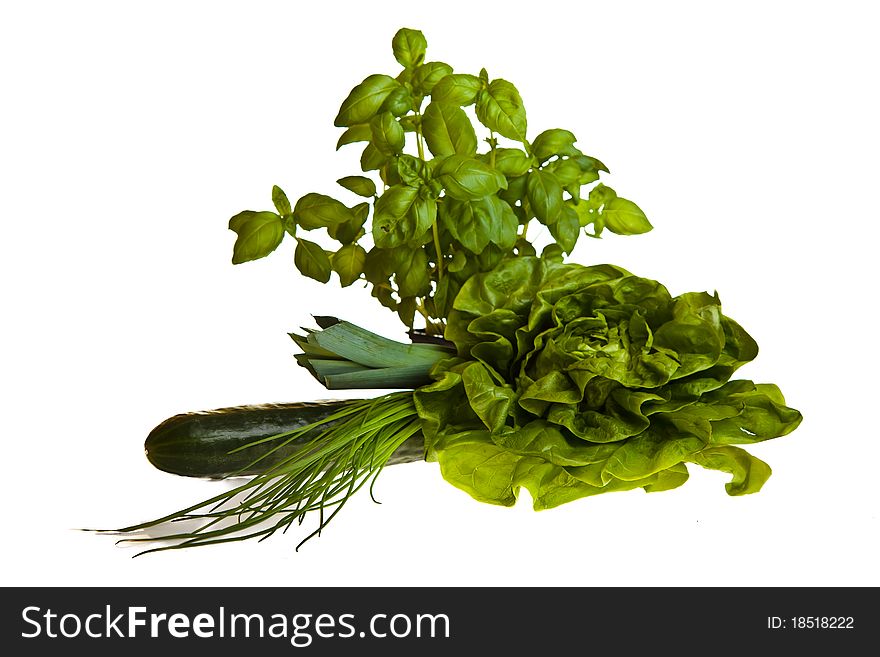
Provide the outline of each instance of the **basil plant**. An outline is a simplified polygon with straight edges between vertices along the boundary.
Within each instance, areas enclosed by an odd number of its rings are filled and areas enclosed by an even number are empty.
[[[530,137],[525,106],[516,86],[503,78],[492,78],[484,68],[477,73],[455,72],[447,63],[426,60],[427,43],[421,31],[403,28],[392,38],[393,55],[402,68],[394,75],[374,73],[355,86],[343,101],[333,124],[344,129],[336,147],[361,144],[361,173],[337,179],[348,199],[309,191],[292,204],[283,190],[273,187],[274,211],[244,211],[231,218],[229,228],[237,233],[232,263],[260,259],[276,249],[286,235],[296,241],[294,264],[303,275],[327,284],[334,272],[342,286],[364,283],[382,305],[396,312],[411,330],[418,316],[428,334],[442,335],[454,299],[470,276],[490,270],[507,257],[537,255],[527,232],[534,221],[546,227],[553,241],[541,251],[545,257],[558,259],[572,252],[582,232],[598,238],[605,228],[622,236],[647,232],[652,226],[640,208],[598,181],[607,168],[600,160],[581,151],[571,130],[550,128]],[[324,233],[339,246],[331,251],[305,236],[314,231]]]

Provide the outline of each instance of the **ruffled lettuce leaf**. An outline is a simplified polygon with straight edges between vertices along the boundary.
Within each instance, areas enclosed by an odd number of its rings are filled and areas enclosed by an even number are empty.
[[[530,493],[538,510],[599,493],[640,488],[652,492],[672,489],[686,482],[688,462],[731,474],[726,492],[739,495],[758,491],[770,474],[769,466],[736,446],[787,435],[801,423],[801,413],[787,406],[777,386],[730,379],[737,369],[757,356],[758,345],[738,323],[723,314],[718,295],[699,292],[672,296],[663,285],[610,265],[587,267],[530,257],[506,260],[493,270],[469,277],[455,298],[445,334],[457,348],[457,357],[439,362],[430,373],[435,383],[415,391],[416,406],[423,421],[429,459],[439,461],[444,478],[481,501],[511,506],[524,486]]]
[[[482,430],[459,433],[447,438],[434,455],[439,462],[442,475],[451,484],[463,490],[479,501],[506,506],[515,504],[521,487],[527,488],[532,498],[535,511],[552,508],[577,499],[606,492],[628,490],[641,487],[648,491],[667,490],[682,484],[687,478],[686,469],[679,467],[663,472],[658,472],[641,479],[612,479],[601,485],[593,485],[573,475],[569,469],[538,456],[525,456],[493,442],[490,432]]]

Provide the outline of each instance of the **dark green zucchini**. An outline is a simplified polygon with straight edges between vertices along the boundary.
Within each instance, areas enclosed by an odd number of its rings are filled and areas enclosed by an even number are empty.
[[[235,474],[244,475],[259,474],[296,452],[316,436],[320,429],[311,430],[252,466],[255,460],[278,445],[274,440],[233,453],[231,451],[260,439],[297,429],[322,420],[343,408],[350,400],[242,406],[182,414],[168,418],[151,431],[144,444],[147,459],[158,469],[175,474],[192,477],[219,478]],[[424,441],[421,434],[417,434],[400,446],[387,464],[418,461],[424,459]],[[322,429],[332,425],[327,422]]]

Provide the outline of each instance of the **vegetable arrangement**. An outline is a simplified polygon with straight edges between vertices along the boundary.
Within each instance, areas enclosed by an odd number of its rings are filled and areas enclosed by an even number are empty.
[[[279,186],[272,189],[275,211],[243,211],[232,218],[234,264],[266,257],[288,236],[296,241],[294,264],[303,275],[327,284],[335,272],[342,287],[362,283],[382,305],[396,312],[409,331],[410,344],[390,340],[334,317],[315,317],[318,328],[290,335],[301,351],[296,360],[329,389],[395,389],[374,399],[240,407],[174,416],[156,427],[146,440],[147,457],[159,469],[191,477],[250,477],[234,489],[167,516],[120,531],[134,533],[185,518],[202,520],[196,528],[125,540],[166,542],[150,551],[266,537],[318,511],[318,534],[358,489],[374,480],[385,465],[424,459],[438,462],[444,479],[480,501],[510,506],[524,486],[540,510],[599,493],[640,488],[650,492],[677,488],[688,479],[687,463],[730,473],[729,495],[757,492],[770,475],[770,467],[738,446],[789,434],[802,420],[775,385],[731,379],[737,368],[757,357],[757,343],[733,320],[722,313],[718,296],[700,292],[672,296],[662,284],[607,264],[588,266],[565,262],[582,234],[598,239],[605,229],[620,235],[643,234],[652,228],[642,209],[599,181],[607,167],[575,146],[575,134],[565,129],[547,129],[529,141],[525,108],[515,85],[486,73],[457,73],[445,63],[425,60],[427,42],[420,31],[403,28],[392,39],[393,54],[403,69],[397,76],[370,74],[344,99],[334,124],[345,129],[336,148],[362,142],[361,169],[381,180],[355,174],[336,181],[348,192],[366,199],[351,206],[324,194],[307,193],[292,205]],[[540,250],[527,233],[538,223],[553,240]],[[304,236],[318,230],[339,245],[333,252]]]

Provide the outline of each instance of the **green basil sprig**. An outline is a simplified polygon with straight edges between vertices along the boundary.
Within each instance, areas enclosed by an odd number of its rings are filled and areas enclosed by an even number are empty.
[[[640,234],[652,228],[642,209],[598,181],[606,165],[578,149],[573,132],[557,128],[545,130],[529,141],[526,110],[518,89],[509,81],[490,77],[484,68],[479,74],[457,73],[446,63],[426,60],[427,41],[421,31],[403,28],[392,38],[393,55],[402,68],[395,77],[374,73],[355,86],[342,103],[333,124],[345,130],[336,145],[363,144],[361,167],[363,175],[348,175],[336,181],[350,194],[368,200],[344,202],[320,193],[307,193],[292,204],[277,185],[271,193],[276,212],[241,212],[230,220],[229,228],[237,233],[232,259],[235,264],[262,258],[276,249],[286,234],[296,241],[294,264],[302,274],[326,284],[335,271],[343,287],[360,281],[372,287],[372,294],[412,329],[417,315],[423,319],[427,333],[441,336],[455,296],[470,276],[491,270],[506,257],[528,256],[537,253],[527,230],[533,220],[547,227],[554,242],[543,249],[546,257],[558,258],[574,249],[581,232],[598,238],[605,229],[621,235]],[[303,236],[309,231],[323,231],[340,245],[334,252]],[[478,122],[473,122],[465,108],[471,108]]]

